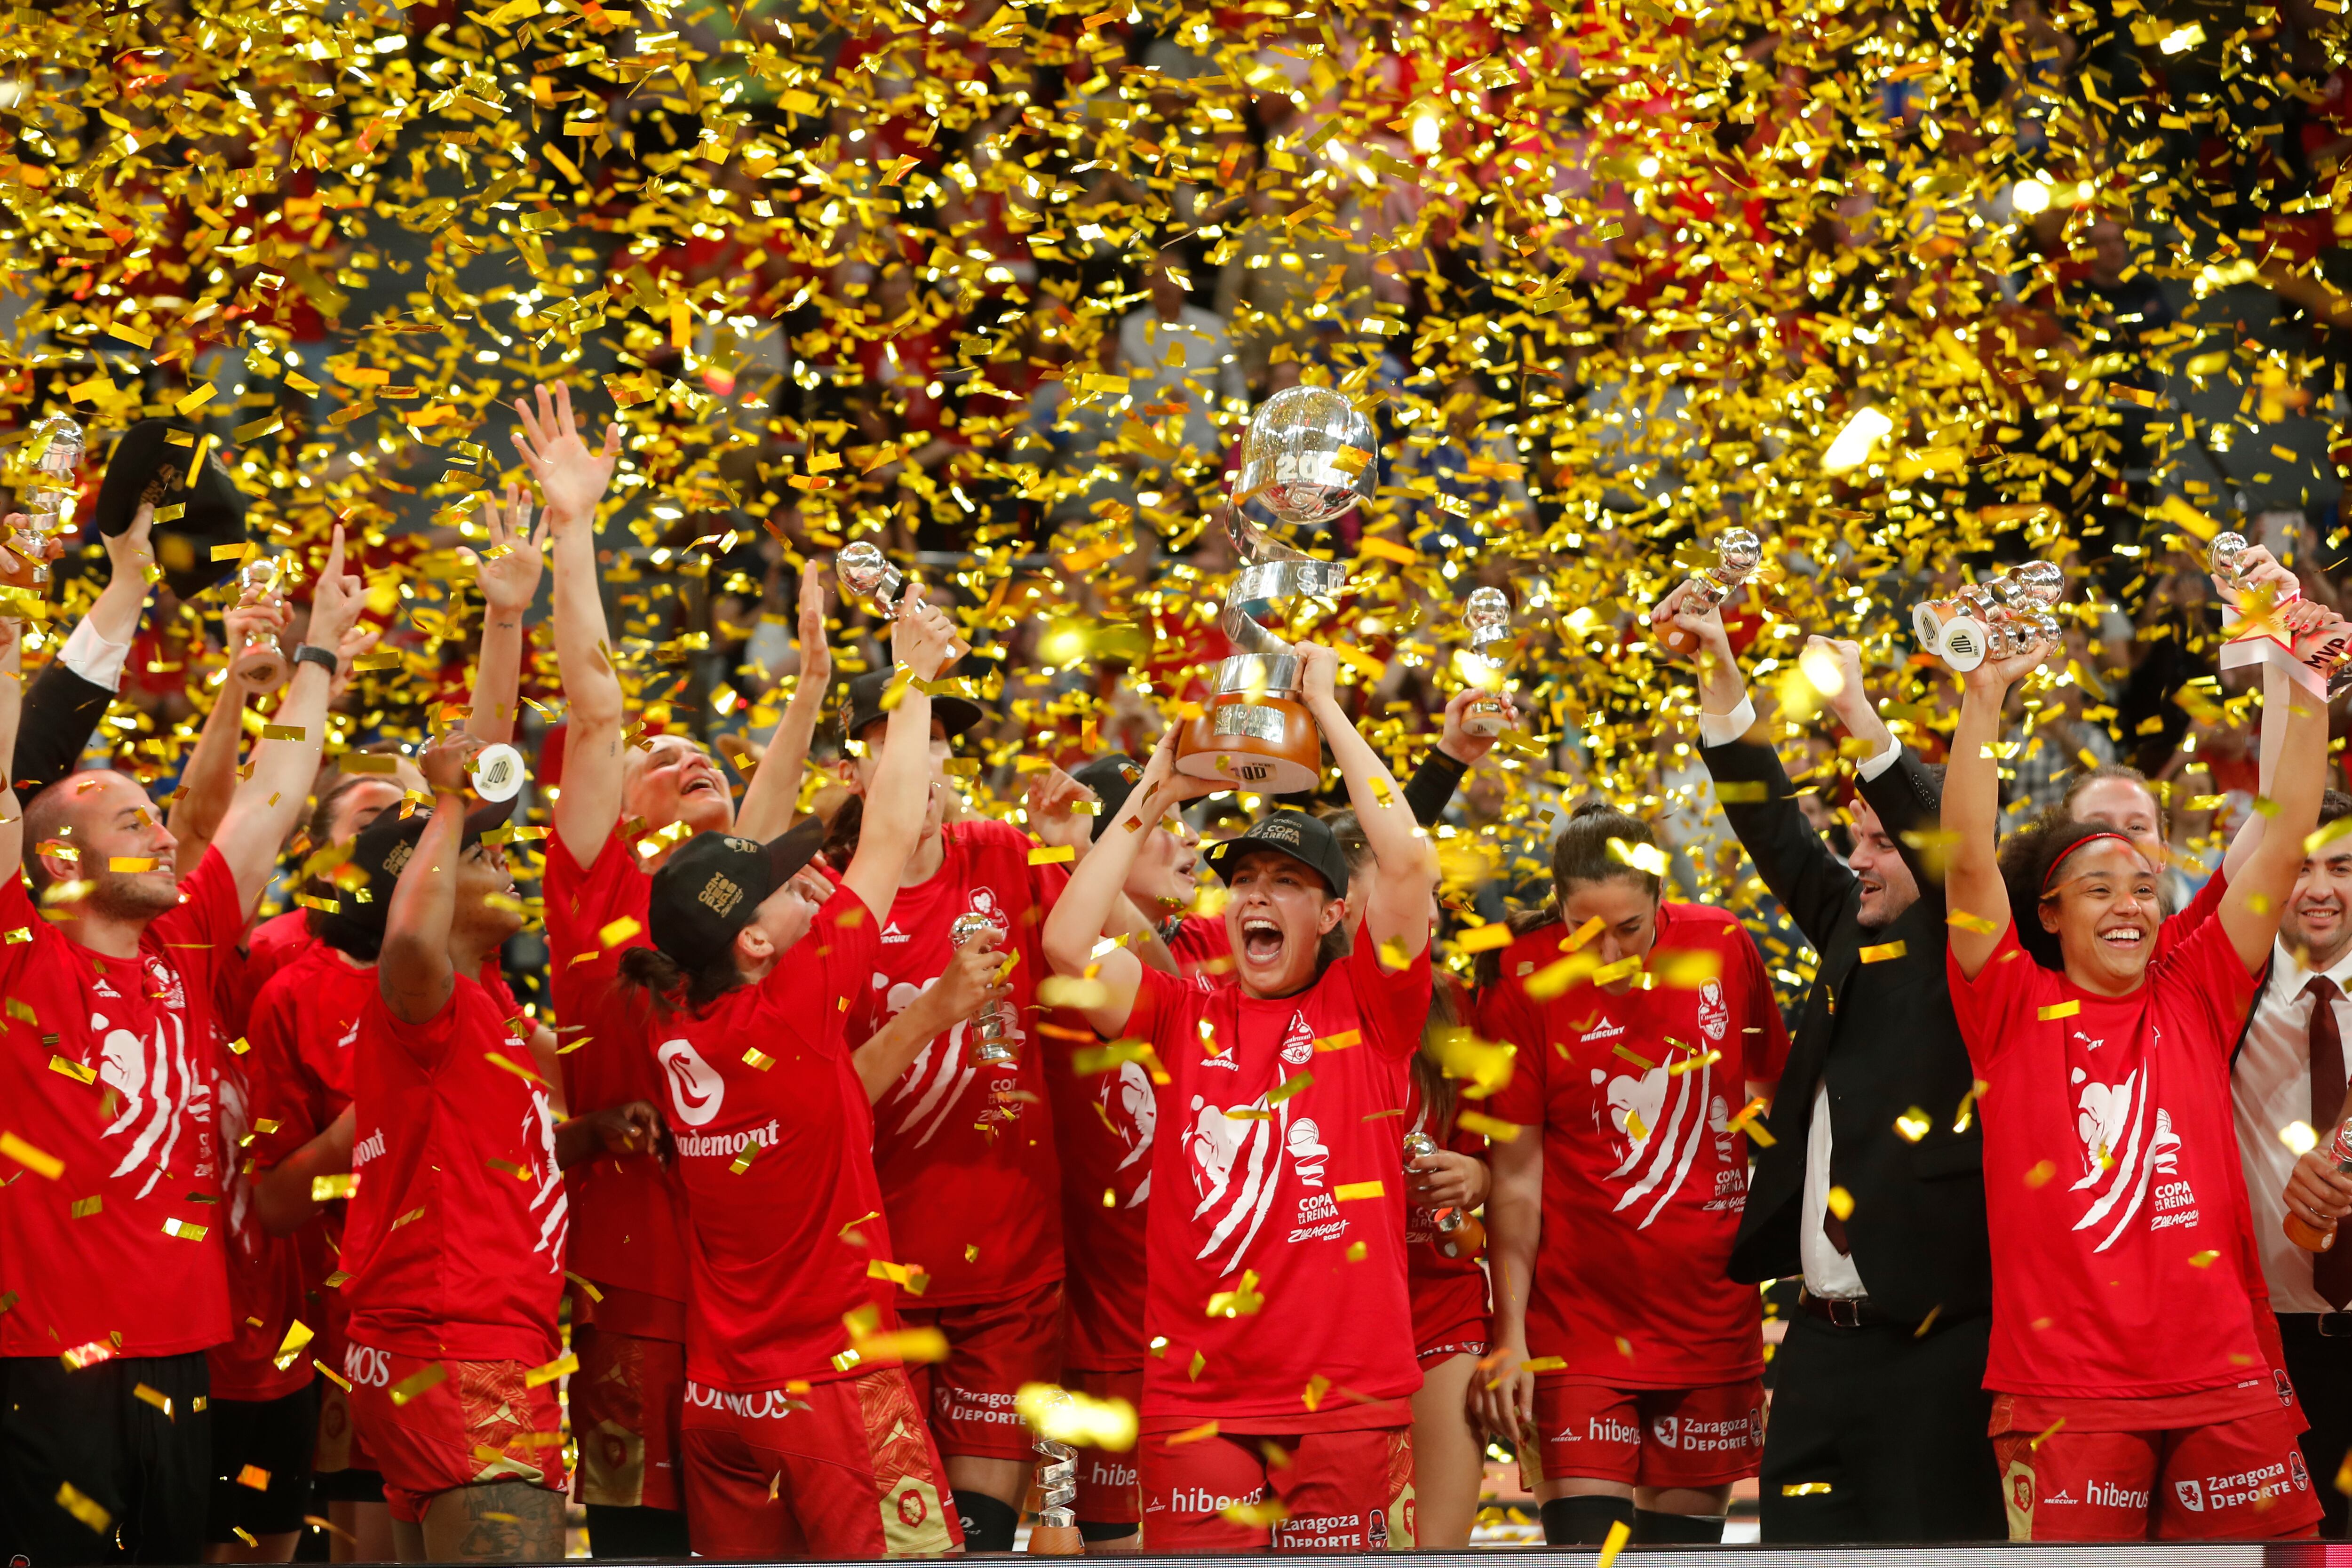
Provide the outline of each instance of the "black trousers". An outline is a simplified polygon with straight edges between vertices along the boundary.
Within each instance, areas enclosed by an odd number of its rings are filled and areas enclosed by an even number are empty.
[[[2334,1484],[2352,1448],[2352,1314],[2331,1314],[2331,1327],[2340,1323],[2347,1332],[2341,1336],[2321,1336],[2318,1314],[2278,1314],[2287,1371],[2310,1426],[2298,1440],[2324,1512],[2320,1533],[2326,1539],[2347,1538],[2348,1500]]]
[[[202,1560],[212,1477],[208,1368],[203,1352],[165,1357],[121,1357],[68,1372],[57,1356],[0,1358],[0,1558],[24,1557],[34,1566],[122,1563],[194,1563]]]
[[[1840,1329],[1802,1312],[1794,1315],[1775,1359],[1776,1383],[1761,1462],[1760,1531],[1764,1543],[2001,1540],[2008,1534],[1989,1427],[1992,1397],[1982,1388],[1989,1347],[1989,1316],[1938,1327],[1923,1339],[1900,1325]]]

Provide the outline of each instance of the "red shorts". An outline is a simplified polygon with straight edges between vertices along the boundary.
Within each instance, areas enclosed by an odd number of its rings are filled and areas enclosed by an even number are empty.
[[[2284,1410],[2268,1410],[2230,1420],[2162,1431],[2056,1432],[2040,1437],[2022,1430],[1994,1434],[2011,1541],[2074,1542],[2275,1538],[2307,1533],[2322,1516],[2322,1507],[2298,1446],[2296,1425]]]
[[[1489,1350],[1487,1321],[1484,1316],[1456,1323],[1429,1336],[1416,1347],[1417,1361],[1424,1370],[1453,1356],[1466,1354],[1475,1358],[1484,1358]]]
[[[588,1323],[574,1327],[572,1344],[579,1363],[568,1384],[571,1419],[580,1451],[574,1500],[583,1504],[616,1507],[647,1507],[676,1511],[684,1508],[677,1433],[685,1384],[685,1352],[682,1342],[620,1333]]]
[[[420,1522],[429,1500],[444,1492],[473,1485],[519,1479],[557,1492],[565,1489],[562,1421],[554,1382],[527,1386],[528,1365],[519,1361],[466,1362],[411,1357],[352,1342],[346,1346],[344,1374],[352,1384],[351,1402],[383,1477],[385,1496],[394,1520]],[[444,1373],[436,1383],[419,1384],[436,1368]]]
[[[796,1392],[731,1394],[688,1383],[682,1416],[686,1506],[691,1549],[699,1557],[739,1561],[807,1556],[843,1559],[942,1554],[961,1547],[962,1534],[952,1510],[943,1504],[944,1470],[902,1368],[887,1367]]]
[[[1139,1445],[1145,1544],[1154,1553],[1244,1551],[1345,1552],[1411,1550],[1415,1544],[1411,1429],[1399,1427],[1324,1433],[1262,1436],[1223,1434],[1181,1442],[1186,1433],[1145,1435]]]
[[[1103,1524],[1137,1524],[1141,1521],[1141,1501],[1136,1453],[1117,1453],[1097,1448],[1077,1448],[1077,1495],[1073,1512],[1081,1522]],[[1066,1374],[1066,1387],[1097,1400],[1118,1399],[1139,1409],[1143,1372],[1139,1369],[1123,1372],[1073,1372]]]
[[[1540,1376],[1536,1384],[1535,1415],[1541,1439],[1532,1451],[1538,1463],[1528,1467],[1529,1448],[1521,1448],[1522,1482],[1531,1488],[1546,1479],[1588,1479],[1647,1488],[1713,1488],[1758,1475],[1763,1441],[1761,1379],[1686,1389],[1622,1389]]]
[[[940,1451],[946,1457],[967,1456],[1026,1461],[1035,1458],[1032,1439],[1015,1407],[1016,1392],[1026,1383],[1053,1383],[1060,1377],[1063,1328],[1063,1287],[1058,1279],[1013,1300],[929,1308],[902,1306],[898,1312],[903,1328],[937,1327],[948,1340],[949,1354],[945,1362],[905,1369],[928,1410]]]

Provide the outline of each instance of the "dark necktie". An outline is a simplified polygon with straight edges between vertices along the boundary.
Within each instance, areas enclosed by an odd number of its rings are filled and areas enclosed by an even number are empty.
[[[2341,1033],[2333,1003],[2343,994],[2333,981],[2323,975],[2312,978],[2304,994],[2314,1002],[2309,1029],[2310,1122],[2324,1147],[2331,1142],[2346,1109],[2347,1080]],[[2340,1230],[2336,1245],[2313,1258],[2315,1289],[2339,1311],[2352,1300],[2352,1242]]]

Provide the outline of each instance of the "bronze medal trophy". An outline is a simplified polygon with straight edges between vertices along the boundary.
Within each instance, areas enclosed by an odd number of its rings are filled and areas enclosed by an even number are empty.
[[[1347,579],[1343,564],[1314,558],[1265,534],[1244,509],[1259,500],[1284,527],[1303,530],[1325,527],[1371,496],[1376,480],[1375,437],[1370,421],[1346,396],[1327,387],[1299,386],[1279,392],[1261,405],[1244,437],[1239,473],[1231,492],[1229,526],[1243,563],[1226,596],[1222,628],[1236,651],[1218,668],[1214,691],[1201,715],[1188,722],[1179,741],[1175,767],[1186,775],[1272,795],[1312,790],[1321,777],[1321,737],[1301,699],[1296,647],[1250,614],[1251,606],[1336,597]]]

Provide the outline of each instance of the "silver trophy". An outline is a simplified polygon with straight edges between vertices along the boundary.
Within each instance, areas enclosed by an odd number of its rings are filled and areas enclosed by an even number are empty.
[[[1695,586],[1684,604],[1702,611],[1718,606],[1748,582],[1761,563],[1762,553],[1759,538],[1747,528],[1736,526],[1726,530],[1717,540],[1717,563],[1696,570],[1685,580]],[[1676,653],[1688,654],[1697,646],[1695,636],[1669,624],[1663,632],[1660,639]]]
[[[868,541],[856,541],[844,546],[835,556],[835,574],[845,589],[888,616],[896,616],[908,584],[905,574],[890,564],[878,546]],[[918,615],[930,607],[919,594],[903,599],[903,607]],[[948,662],[952,663],[970,649],[961,637],[953,641]]]
[[[1029,1551],[1034,1554],[1073,1555],[1083,1554],[1083,1543],[1078,1535],[1074,1506],[1076,1493],[1076,1454],[1073,1444],[1041,1435],[1033,1445],[1040,1461],[1036,1473],[1040,1507],[1033,1526]],[[1070,1402],[1068,1393],[1056,1390],[1049,1404],[1065,1406]]]
[[[85,431],[75,420],[62,414],[50,416],[35,427],[26,444],[31,458],[32,476],[24,494],[24,527],[19,537],[31,563],[30,583],[36,587],[45,587],[50,580],[46,557],[48,542],[67,527],[78,491],[79,473],[86,448]]]
[[[1437,1236],[1433,1245],[1447,1258],[1475,1257],[1484,1249],[1486,1237],[1482,1224],[1461,1207],[1451,1206],[1430,1211]],[[1411,1173],[1417,1160],[1440,1152],[1438,1144],[1427,1133],[1417,1131],[1405,1133],[1402,1142],[1405,1170]]]
[[[1913,608],[1914,632],[1923,648],[1962,674],[1976,668],[1988,657],[2005,658],[2021,651],[2042,635],[2057,636],[2056,623],[2047,613],[2063,598],[2063,571],[2053,563],[2033,561],[1982,583],[1968,584],[1948,598],[1923,602]],[[1992,635],[1994,627],[2013,622],[2018,629],[1996,640]]]
[[[1377,480],[1376,438],[1370,422],[1348,397],[1328,387],[1297,386],[1277,393],[1259,406],[1244,437],[1239,470],[1229,499],[1229,529],[1243,563],[1226,595],[1222,626],[1235,652],[1220,664],[1213,694],[1203,714],[1189,722],[1178,746],[1177,768],[1187,775],[1280,794],[1313,788],[1320,780],[1321,740],[1299,697],[1298,663],[1295,647],[1249,612],[1295,598],[1332,599],[1346,582],[1346,569],[1270,537],[1248,514],[1249,502],[1260,501],[1283,526],[1322,529],[1370,497]]]
[[[1005,1021],[998,1000],[992,998],[970,1026],[972,1037],[978,1040],[972,1054],[976,1061],[992,1064],[1011,1064],[1017,1059],[1013,1045],[1005,1038]],[[996,925],[985,915],[974,910],[957,917],[950,926],[950,943],[961,951],[996,934]]]
[[[247,638],[234,655],[232,671],[235,678],[256,691],[275,690],[285,683],[290,668],[275,632],[264,627]],[[257,592],[265,602],[281,598],[282,563],[276,558],[265,557],[247,563],[236,574],[240,593]]]
[[[1497,735],[1507,726],[1504,705],[1493,693],[1500,690],[1504,679],[1502,661],[1488,650],[1509,639],[1510,607],[1502,590],[1484,585],[1470,594],[1463,616],[1469,647],[1460,658],[1486,693],[1472,700],[1465,711],[1462,726],[1467,733],[1484,738]]]

